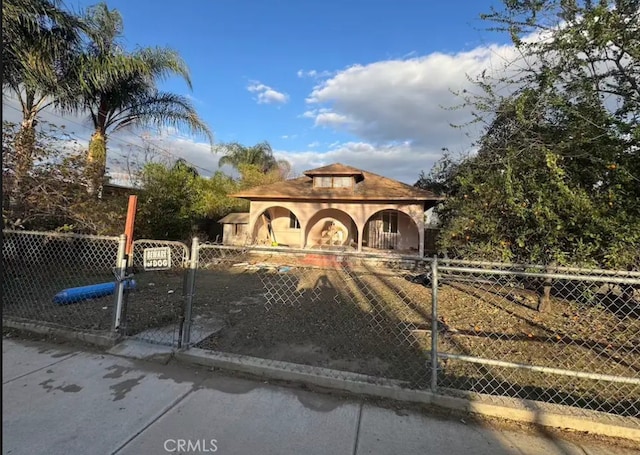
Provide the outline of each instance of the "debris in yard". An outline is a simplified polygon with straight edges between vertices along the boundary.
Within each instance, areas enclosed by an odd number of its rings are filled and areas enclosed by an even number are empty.
[[[151,282],[147,284],[149,285],[148,286],[152,287],[155,286],[155,283]]]
[[[286,266],[278,269],[278,272],[281,273],[286,273],[290,271],[292,267]]]
[[[231,266],[233,267],[242,267],[247,266],[250,264],[247,262],[239,262],[241,263],[236,263]]]
[[[241,312],[242,310],[243,309],[236,308],[235,309],[231,309],[230,308],[229,313],[236,314]]]
[[[173,294],[174,292],[174,290],[168,290],[168,294]]]
[[[428,287],[431,283],[431,278],[429,274],[419,274],[419,275],[407,277],[410,282],[423,285]]]

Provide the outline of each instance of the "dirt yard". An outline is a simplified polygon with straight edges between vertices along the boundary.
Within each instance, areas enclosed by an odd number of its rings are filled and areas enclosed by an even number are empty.
[[[391,262],[350,264],[319,258],[309,262],[302,257],[235,255],[223,257],[204,257],[197,275],[193,312],[195,320],[215,321],[223,328],[199,344],[201,348],[349,371],[400,381],[411,387],[427,388],[430,380],[431,315],[432,295],[429,273],[424,264],[396,263]],[[580,287],[574,283],[555,283],[551,311],[541,314],[535,310],[538,294],[518,281],[501,278],[442,275],[438,295],[438,350],[444,352],[546,367],[636,378],[640,376],[640,306],[636,298],[621,303],[619,293],[601,286]],[[639,385],[591,380],[440,359],[439,387],[547,401],[633,416],[639,415],[640,389]],[[70,305],[53,305],[51,298],[62,288],[111,280],[111,272],[83,274],[81,283],[72,271],[54,270],[38,278],[30,271],[18,273],[14,270],[4,283],[4,314],[48,322],[83,330],[110,331],[113,309],[113,295]],[[185,301],[183,291],[184,271],[138,272],[136,289],[129,294],[126,318],[129,335],[151,328],[179,324]]]
[[[309,266],[296,259],[279,258],[267,260],[236,259],[235,266],[218,264],[199,272],[197,293],[194,303],[194,315],[199,318],[220,320],[224,329],[199,344],[202,348],[343,370],[400,380],[413,387],[428,387],[430,375],[429,360],[431,337],[431,289],[426,270],[402,271],[381,266]],[[640,321],[635,307],[615,307],[612,295],[597,295],[587,304],[579,298],[552,298],[552,310],[544,315],[536,311],[538,293],[512,282],[463,279],[442,277],[438,298],[439,351],[547,367],[637,378],[640,373]],[[640,386],[589,380],[474,364],[455,360],[442,360],[439,386],[555,402],[629,415],[639,414]]]

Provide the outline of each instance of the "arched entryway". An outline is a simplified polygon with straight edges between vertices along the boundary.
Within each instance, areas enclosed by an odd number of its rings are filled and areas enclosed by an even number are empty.
[[[252,236],[254,244],[262,245],[287,246],[297,248],[301,247],[303,239],[301,225],[298,216],[292,211],[286,208],[278,206],[273,206],[264,210],[252,220]]]
[[[321,210],[314,214],[307,222],[305,232],[305,247],[310,248],[330,249],[337,248],[348,248],[357,249],[358,241],[358,229],[356,223],[350,215],[342,210],[329,208]]]
[[[420,251],[421,236],[420,231],[415,221],[407,214],[401,211],[389,209],[376,212],[366,221],[363,233],[363,247],[380,250],[389,250],[404,251],[414,253]]]

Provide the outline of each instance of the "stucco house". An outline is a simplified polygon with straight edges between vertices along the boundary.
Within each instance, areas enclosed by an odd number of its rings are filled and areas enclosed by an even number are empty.
[[[424,255],[425,211],[436,205],[441,198],[428,191],[416,188],[398,181],[338,163],[306,171],[302,177],[253,188],[231,195],[251,201],[249,214],[231,214],[218,221],[224,224],[223,244],[254,244],[287,246],[295,248],[342,249],[352,249],[359,252],[373,250],[388,250]]]

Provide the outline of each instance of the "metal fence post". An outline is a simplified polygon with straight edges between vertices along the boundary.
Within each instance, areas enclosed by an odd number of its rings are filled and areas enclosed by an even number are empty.
[[[192,241],[191,252],[191,257],[187,279],[187,291],[184,315],[184,328],[182,332],[181,346],[188,349],[191,336],[192,310],[193,298],[195,291],[195,277],[199,259],[199,239],[195,236]]]
[[[119,243],[116,263],[115,270],[116,284],[114,305],[113,318],[112,331],[117,334],[120,330],[123,303],[124,285],[124,280],[126,273],[127,264],[126,253],[126,235],[122,234],[119,239]]]
[[[431,391],[435,393],[437,391],[438,371],[438,355],[437,351],[438,331],[438,260],[437,255],[434,255],[433,261],[431,265],[432,301],[431,347]]]

